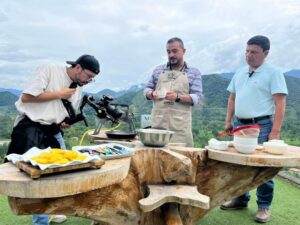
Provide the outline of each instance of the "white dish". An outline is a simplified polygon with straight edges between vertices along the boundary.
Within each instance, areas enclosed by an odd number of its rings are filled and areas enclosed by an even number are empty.
[[[105,160],[116,159],[120,158],[129,157],[133,155],[134,155],[135,152],[134,149],[128,147],[120,144],[114,143],[105,143],[105,144],[86,146],[73,146],[72,149],[73,150],[79,151],[85,149],[90,149],[98,151],[99,148],[105,148],[107,147],[112,148],[115,146],[119,147],[123,149],[123,153],[112,155],[100,155],[100,158]]]
[[[42,164],[38,163],[31,159],[33,156],[37,156],[38,155],[42,152],[50,152],[51,148],[49,147],[46,149],[41,149],[34,147],[33,147],[27,151],[27,152],[21,155],[19,154],[11,154],[5,157],[14,164],[18,161],[28,162],[32,164],[30,165],[37,166],[42,170],[49,169],[47,168],[52,168],[63,167],[71,165],[76,165],[89,162],[95,159],[100,159],[100,157],[98,156],[91,156],[87,154],[82,154],[87,156],[88,157],[84,160],[80,161],[70,161],[69,163],[63,164]]]
[[[287,149],[288,148],[288,144],[284,143],[284,141],[282,140],[271,140],[267,142],[264,142],[263,144],[264,148],[267,153],[279,155],[284,154],[284,153]]]
[[[238,144],[234,144],[235,149],[240,153],[247,154],[252,154],[255,150],[257,146],[257,144],[253,145],[248,145]]]
[[[235,146],[236,145],[258,145],[258,139],[256,138],[242,137],[235,135],[234,136],[233,141]]]
[[[219,141],[213,138],[209,140],[208,143],[210,148],[217,150],[223,151],[227,149],[228,148],[228,144],[230,144],[226,141]]]

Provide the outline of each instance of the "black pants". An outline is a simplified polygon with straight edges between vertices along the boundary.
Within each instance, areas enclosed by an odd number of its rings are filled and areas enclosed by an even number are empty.
[[[37,122],[32,121],[27,117],[25,117],[14,127],[11,136],[11,142],[8,149],[7,155],[13,153],[22,154],[29,150],[29,149],[33,147],[37,147],[41,149],[49,147],[55,148],[59,148],[60,146],[54,135],[60,132],[59,126],[55,124],[49,125],[43,125]]]

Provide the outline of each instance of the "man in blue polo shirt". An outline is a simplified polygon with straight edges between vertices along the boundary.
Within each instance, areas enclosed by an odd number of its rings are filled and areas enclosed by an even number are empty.
[[[230,93],[228,104],[225,130],[228,131],[237,126],[253,124],[259,124],[261,127],[258,142],[261,143],[273,139],[280,139],[280,132],[284,117],[286,102],[286,96],[288,93],[283,73],[277,68],[266,63],[265,60],[268,55],[270,47],[270,42],[268,38],[264,36],[254,36],[248,40],[246,50],[246,60],[248,65],[238,70],[233,77],[227,89]],[[274,189],[274,182],[271,180],[257,187],[257,200],[258,210],[255,219],[258,222],[264,223],[270,220],[270,208],[273,197]],[[251,195],[248,192],[235,198],[220,207],[225,210],[246,208]]]

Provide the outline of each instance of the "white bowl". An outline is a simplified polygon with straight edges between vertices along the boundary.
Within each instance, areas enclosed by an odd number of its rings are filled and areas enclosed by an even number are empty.
[[[263,144],[265,151],[269,153],[278,155],[283,154],[284,154],[284,153],[287,149],[288,148],[288,144],[284,143],[284,141],[280,140],[271,140],[268,142],[264,142]]]
[[[235,149],[240,153],[246,154],[250,154],[254,152],[257,146],[257,144],[251,145],[238,144],[234,144]]]
[[[234,136],[233,141],[234,145],[258,145],[258,139],[256,138],[242,137],[235,135]]]
[[[223,151],[227,149],[228,147],[228,142],[226,141],[219,141],[215,139],[210,139],[208,142],[210,148],[217,150]]]

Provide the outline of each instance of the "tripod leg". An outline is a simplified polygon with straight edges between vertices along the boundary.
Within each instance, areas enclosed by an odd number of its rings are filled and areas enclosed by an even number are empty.
[[[95,135],[99,134],[99,133],[101,129],[103,124],[101,120],[100,119],[97,123],[96,128],[97,129],[95,129],[93,134]]]

